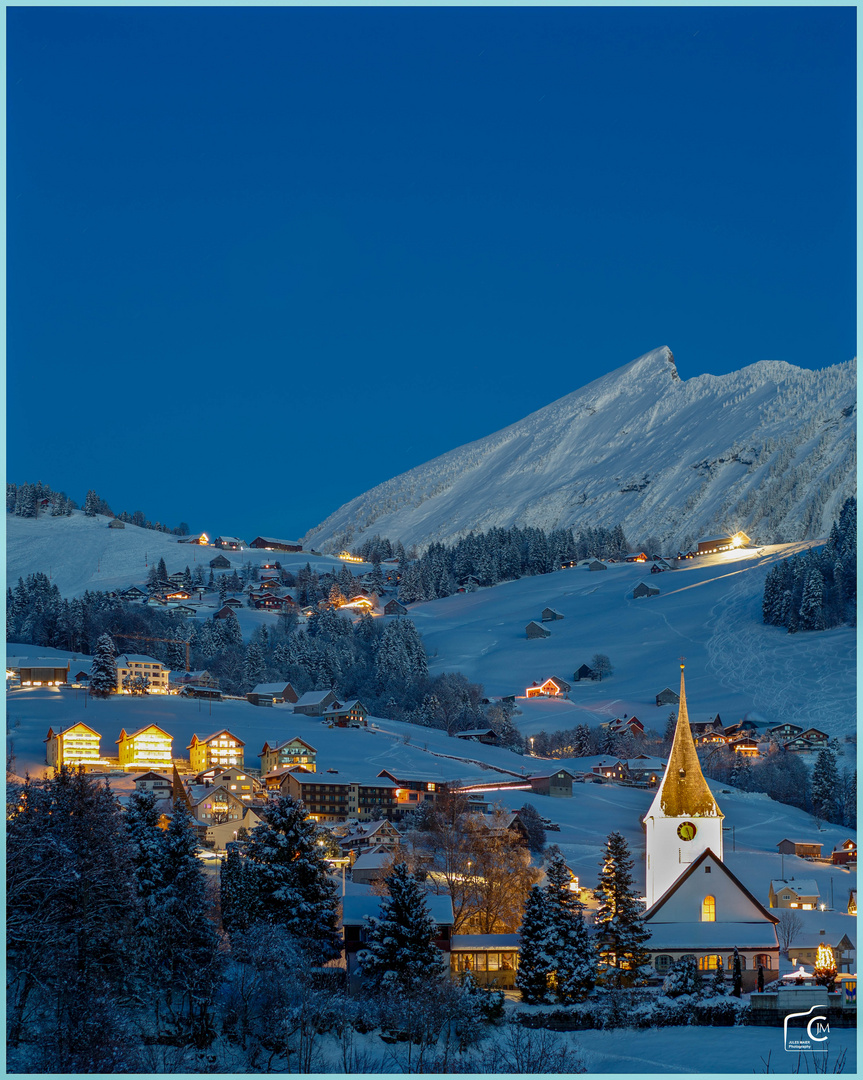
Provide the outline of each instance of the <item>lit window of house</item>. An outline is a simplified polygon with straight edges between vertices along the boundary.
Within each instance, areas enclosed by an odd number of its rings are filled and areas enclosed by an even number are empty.
[[[715,921],[715,897],[709,895],[704,898],[702,905],[701,921],[706,922],[711,922]]]

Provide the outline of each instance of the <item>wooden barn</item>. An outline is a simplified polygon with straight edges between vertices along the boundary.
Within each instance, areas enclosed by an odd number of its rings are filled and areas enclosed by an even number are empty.
[[[550,636],[551,632],[540,624],[535,621],[531,621],[526,625],[525,630],[526,637],[529,639],[546,638]]]

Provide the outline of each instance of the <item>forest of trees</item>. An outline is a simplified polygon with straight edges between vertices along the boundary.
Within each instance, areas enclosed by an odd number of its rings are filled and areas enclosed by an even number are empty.
[[[79,504],[62,492],[55,492],[46,484],[39,481],[19,485],[7,482],[6,508],[8,512],[22,517],[35,518],[41,512],[46,512],[53,516],[69,516],[74,509],[79,509]],[[146,517],[142,511],[138,510],[131,514],[125,511],[116,516],[126,523],[157,531],[181,536],[190,534],[189,524],[182,522],[173,529],[157,521],[153,522]],[[104,515],[114,517],[114,513],[107,502],[91,489],[86,494],[83,509],[86,516]]]
[[[789,633],[823,630],[844,624],[856,626],[856,498],[847,499],[825,545],[820,548],[811,548],[803,554],[781,560],[768,572],[763,595],[763,620],[766,624],[786,627]]]

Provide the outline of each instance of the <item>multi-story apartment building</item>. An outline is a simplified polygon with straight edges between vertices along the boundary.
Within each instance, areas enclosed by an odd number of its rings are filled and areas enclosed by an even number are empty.
[[[117,693],[128,691],[128,686],[124,684],[124,680],[131,680],[139,676],[147,680],[149,684],[147,688],[149,693],[166,694],[169,688],[169,670],[160,662],[150,656],[138,654],[122,654],[117,657]]]
[[[189,746],[190,763],[192,771],[197,773],[215,766],[225,767],[242,766],[244,755],[244,742],[225,729],[223,729],[200,740],[195,733]]]
[[[154,724],[150,724],[129,735],[123,729],[118,742],[120,767],[129,771],[144,772],[150,770],[163,770],[172,768],[172,737]]]
[[[55,732],[51,727],[46,738],[46,760],[48,765],[59,770],[63,765],[75,767],[101,763],[100,752],[100,735],[92,728],[80,721],[65,729],[59,729]]]

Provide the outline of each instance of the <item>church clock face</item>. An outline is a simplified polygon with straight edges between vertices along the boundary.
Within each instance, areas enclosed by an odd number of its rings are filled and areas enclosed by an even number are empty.
[[[678,826],[677,830],[677,834],[680,839],[684,841],[690,841],[694,839],[698,830],[693,822],[687,821]]]

